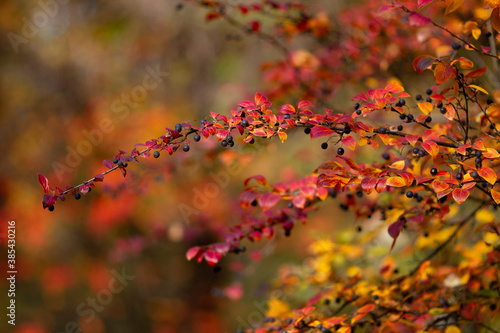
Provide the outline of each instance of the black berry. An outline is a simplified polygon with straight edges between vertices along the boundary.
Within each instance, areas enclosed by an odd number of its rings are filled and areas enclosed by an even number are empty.
[[[153,154],[154,158],[158,158],[160,155],[159,151],[155,151]]]
[[[241,125],[244,127],[248,127],[249,125],[249,124],[248,120],[244,119],[241,121]]]
[[[359,109],[360,105],[360,103],[356,103],[354,106],[354,109]]]
[[[186,144],[186,145],[183,146],[183,150],[184,152],[188,152],[190,150],[190,146]]]
[[[420,150],[421,149],[415,147],[415,149],[414,147],[412,151],[413,153],[414,154],[418,154]]]
[[[491,99],[487,99],[487,104],[489,105],[493,104],[493,100]]]
[[[293,203],[291,202],[290,201],[287,205],[288,208],[291,209],[293,208]]]
[[[304,133],[306,134],[310,134],[311,132],[311,128],[308,127],[304,129]]]
[[[249,144],[254,144],[255,143],[255,139],[253,137],[249,142]]]
[[[399,101],[399,104],[402,106],[404,106],[406,103],[405,99],[401,98]]]
[[[439,111],[440,111],[441,114],[445,114],[447,111],[448,110],[444,107],[441,107]]]
[[[482,152],[480,150],[476,150],[475,155],[477,157],[478,157],[482,156]]]
[[[400,114],[399,117],[401,120],[405,120],[406,119],[406,115],[404,114]]]
[[[234,141],[228,141],[228,145],[229,147],[233,147],[234,145]]]
[[[429,95],[433,94],[432,93],[432,88],[431,90],[430,88],[426,90],[426,94]]]
[[[389,160],[390,159],[390,155],[386,152],[382,154],[382,158],[385,160]]]
[[[410,113],[407,117],[409,121],[413,121],[414,120],[414,116],[411,114]]]
[[[52,205],[48,207],[48,210],[52,212],[53,210],[54,212],[55,207]]]
[[[418,101],[422,99],[422,95],[418,94],[419,95],[416,95],[415,99]]]
[[[430,171],[431,175],[435,176],[435,174],[436,176],[438,172],[437,168],[432,168]]]
[[[471,174],[471,177],[475,179],[479,177],[479,175],[477,171],[473,171]]]
[[[291,118],[290,114],[285,114],[284,118],[286,119],[290,119]]]
[[[458,43],[454,42],[451,46],[453,50],[459,50],[461,47],[462,46]]]
[[[397,128],[398,131],[402,131],[403,130],[403,126],[401,125],[400,124]]]
[[[344,149],[340,147],[340,148],[337,149],[337,154],[339,155],[343,155],[345,151],[344,150]]]
[[[414,194],[413,193],[412,191],[407,191],[406,193],[406,197],[411,198],[412,198]]]
[[[179,123],[175,125],[175,130],[179,132],[183,131],[182,130],[182,125]]]
[[[328,147],[328,143],[327,142],[323,142],[321,145],[321,148],[326,150]]]
[[[492,36],[492,33],[489,31],[488,30],[485,34],[486,37],[488,38]]]
[[[424,157],[426,153],[425,152],[424,150],[419,150],[418,155],[420,157]]]
[[[382,134],[386,134],[387,133],[387,129],[385,127],[381,127],[379,130],[379,133]]]
[[[233,141],[234,137],[233,139],[232,135],[228,135],[226,138],[227,141]]]
[[[355,111],[357,115],[361,115],[362,111],[359,109],[358,109]]]
[[[429,96],[426,100],[426,102],[430,102],[428,103],[432,102],[432,100]]]
[[[425,120],[426,123],[428,123],[432,122],[432,117],[428,116]]]
[[[201,140],[201,136],[199,134],[195,134],[193,138],[194,141],[199,142]]]
[[[458,180],[462,180],[463,178],[463,177],[462,173],[457,173],[456,178]]]
[[[119,160],[115,158],[113,161],[114,164],[116,164],[120,161]]]
[[[221,146],[223,147],[227,147],[228,143],[226,140],[222,140],[221,142]]]
[[[351,127],[348,125],[347,124],[344,128],[344,132],[345,134],[349,134],[351,131]]]
[[[77,200],[79,200],[81,197],[81,193],[78,192],[74,194],[74,198]]]

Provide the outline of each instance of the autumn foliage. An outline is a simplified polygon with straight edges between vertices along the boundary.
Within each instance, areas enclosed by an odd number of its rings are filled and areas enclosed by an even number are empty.
[[[500,75],[497,50],[500,28],[500,1],[366,1],[338,12],[310,8],[308,2],[284,2],[186,1],[186,5],[200,6],[209,21],[224,21],[230,26],[280,52],[282,58],[262,64],[264,89],[225,112],[207,112],[205,119],[166,125],[166,133],[149,139],[104,161],[102,172],[75,186],[57,187],[43,175],[37,175],[44,192],[43,207],[56,212],[62,201],[86,196],[113,172],[118,171],[127,177],[127,170],[149,158],[172,158],[198,148],[198,141],[215,140],[226,150],[249,145],[264,145],[272,139],[286,147],[290,135],[299,135],[324,149],[324,162],[311,169],[309,175],[289,181],[267,179],[261,175],[248,175],[236,199],[241,209],[239,222],[220,231],[218,242],[192,247],[186,254],[187,259],[214,266],[240,252],[251,242],[263,242],[281,236],[299,237],[311,215],[334,202],[351,216],[351,230],[348,234],[338,231],[309,245],[308,253],[314,258],[301,266],[286,266],[280,270],[274,293],[270,293],[265,320],[252,327],[240,327],[243,332],[500,332],[499,310],[500,294],[500,227],[497,210],[500,200],[498,169],[500,158]],[[296,48],[294,41],[305,39],[304,47]]]

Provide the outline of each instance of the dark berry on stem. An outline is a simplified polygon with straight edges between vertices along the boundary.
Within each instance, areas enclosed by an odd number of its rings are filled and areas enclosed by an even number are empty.
[[[243,127],[247,127],[249,126],[249,122],[245,119],[244,118],[241,122],[241,124]]]
[[[419,150],[418,155],[420,157],[424,157],[426,153],[425,152],[424,150]]]
[[[153,154],[154,158],[158,158],[160,155],[159,151],[155,151]]]
[[[487,99],[487,104],[489,105],[493,104],[493,100],[491,99]]]
[[[291,118],[290,114],[285,114],[284,118],[286,119],[290,119]]]
[[[182,130],[182,125],[179,123],[175,125],[175,130],[179,132],[183,131]]]
[[[451,46],[453,50],[459,50],[461,47],[462,46],[458,43],[454,42]]]
[[[234,137],[233,139],[232,135],[228,135],[226,138],[227,141],[233,141]]]
[[[340,148],[337,149],[337,154],[339,155],[343,155],[345,151],[344,150],[344,149],[340,147]]]
[[[437,168],[432,168],[430,171],[431,175],[435,176],[435,174],[436,176],[438,172]]]
[[[444,107],[442,107],[441,106],[440,111],[441,114],[445,114],[447,111],[448,110]]]
[[[401,125],[400,125],[397,127],[398,131],[402,131],[403,130],[403,126]]]
[[[291,202],[290,201],[287,205],[288,208],[291,209],[293,208],[293,203]]]
[[[321,145],[321,148],[326,150],[328,147],[328,143],[327,142],[323,142]]]
[[[428,116],[425,120],[426,123],[428,123],[432,122],[432,117]]]
[[[442,101],[438,101],[440,102],[436,105],[438,107],[436,108],[441,108],[443,105]]]
[[[492,36],[492,33],[489,31],[488,30],[485,34],[486,37],[488,38]]]
[[[355,111],[357,115],[361,115],[362,111],[359,109],[358,109]]]
[[[382,154],[382,158],[385,160],[389,160],[390,159],[390,155],[386,152]]]
[[[53,210],[54,212],[55,207],[52,205],[48,207],[48,210],[52,212]]]
[[[344,132],[345,134],[349,134],[351,131],[351,127],[348,125],[347,124],[344,128]]]
[[[116,164],[120,161],[119,160],[115,158],[113,161],[114,164]]]
[[[406,197],[411,198],[413,197],[413,192],[411,191],[407,191],[406,193]]]
[[[183,150],[184,152],[188,152],[190,150],[190,146],[186,144],[186,145],[183,146]]]
[[[404,106],[406,103],[405,99],[401,98],[399,101],[399,104],[402,106]]]
[[[402,120],[406,119],[406,115],[405,114],[401,114],[400,113],[399,118]]]
[[[199,134],[195,134],[193,138],[194,141],[199,142],[201,140],[201,136]]]
[[[228,145],[229,147],[233,147],[234,145],[234,141],[228,141]]]
[[[426,90],[426,94],[429,95],[433,94],[432,93],[432,88],[431,90],[430,88]]]
[[[354,109],[359,109],[360,105],[360,103],[356,103],[354,106]]]
[[[414,116],[411,114],[410,113],[407,117],[409,121],[413,121],[414,120]]]
[[[475,156],[478,157],[482,156],[482,152],[479,150],[478,149],[475,153]]]
[[[422,95],[418,94],[419,95],[416,95],[415,99],[418,101],[422,99]]]
[[[228,143],[226,140],[222,140],[221,142],[221,146],[223,147],[227,147]]]
[[[432,102],[432,100],[429,96],[426,100],[426,102],[430,102],[428,103]]]
[[[414,154],[418,154],[420,150],[421,149],[415,147],[415,149],[414,147],[412,151],[413,153]]]
[[[457,173],[456,178],[458,180],[462,180],[463,178],[463,177],[462,173]]]
[[[379,130],[379,133],[382,134],[386,134],[387,133],[387,129],[385,127],[381,127]]]
[[[304,133],[306,134],[310,134],[311,132],[311,128],[308,127],[304,129]]]
[[[253,137],[249,142],[249,144],[254,144],[255,143],[255,139]]]
[[[206,121],[207,120],[204,119],[200,120],[201,125],[205,125]]]
[[[479,175],[477,171],[473,171],[471,174],[471,177],[475,179],[479,177]]]
[[[75,193],[74,197],[77,201],[78,200],[81,198],[81,195],[78,191],[77,193]]]

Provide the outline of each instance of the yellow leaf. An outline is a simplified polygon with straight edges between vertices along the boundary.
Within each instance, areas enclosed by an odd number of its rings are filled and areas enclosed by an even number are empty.
[[[461,330],[456,326],[450,326],[446,328],[445,333],[461,333]]]
[[[278,135],[282,143],[284,143],[285,142],[287,138],[287,134],[284,132],[278,132]]]
[[[469,85],[469,88],[473,88],[480,91],[485,94],[489,94],[488,93],[485,89],[480,87],[476,85]]]
[[[495,218],[494,214],[490,211],[486,209],[480,209],[476,214],[476,219],[481,222],[484,223],[489,223],[493,222]]]
[[[403,170],[405,166],[405,160],[400,160],[402,161],[397,161],[391,164],[389,167],[395,169],[399,170]]]
[[[418,103],[418,106],[420,110],[421,110],[423,114],[427,115],[428,114],[432,111],[433,107],[433,106],[430,102],[427,102],[423,103]]]
[[[387,186],[398,187],[402,187],[407,185],[405,180],[401,177],[395,176],[393,177],[389,177],[386,182]]]
[[[494,200],[497,204],[500,204],[500,192],[496,191],[492,189],[491,191],[491,195]]]
[[[281,300],[276,298],[271,298],[268,302],[268,309],[266,315],[268,317],[274,317],[282,315],[290,311],[289,305]]]

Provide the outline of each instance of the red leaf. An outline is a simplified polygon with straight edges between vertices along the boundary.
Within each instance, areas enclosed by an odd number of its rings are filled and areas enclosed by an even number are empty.
[[[220,13],[216,12],[208,12],[206,16],[206,20],[209,21],[216,19],[222,16]]]
[[[478,174],[489,183],[492,185],[494,185],[498,177],[495,171],[488,167],[483,167],[479,169],[478,170]]]
[[[42,201],[43,207],[44,208],[46,208],[52,206],[56,203],[57,199],[57,196],[48,194],[44,194]]]
[[[476,78],[481,76],[485,74],[487,69],[487,67],[485,66],[481,68],[476,70],[472,71],[465,75],[466,78]]]
[[[213,246],[212,246],[214,250],[222,254],[223,255],[227,254],[230,248],[230,244],[226,243],[215,243],[217,244],[213,244]]]
[[[280,113],[285,114],[292,114],[296,113],[296,112],[295,108],[291,105],[289,104],[285,104],[280,107]]]
[[[186,257],[188,261],[195,257],[200,253],[201,249],[199,246],[198,246],[191,248],[187,251],[186,256]]]
[[[414,60],[412,64],[413,64],[414,71],[415,69],[421,75],[424,71],[426,69],[433,64],[436,58],[428,55],[421,55]]]
[[[395,239],[398,237],[405,223],[405,220],[401,218],[395,222],[390,225],[388,229],[388,232],[391,237]]]
[[[435,142],[431,141],[425,141],[427,142],[423,142],[421,146],[430,154],[433,158],[436,157],[439,152],[439,148],[437,144]]]
[[[458,204],[462,204],[467,199],[469,195],[469,191],[464,189],[456,188],[452,193],[453,197]]]
[[[257,192],[250,190],[246,190],[242,192],[239,197],[240,205],[242,208],[247,209],[253,201],[254,200],[257,198],[258,194]]]
[[[298,103],[298,108],[300,109],[304,108],[313,107],[313,104],[310,102],[306,100],[303,100]]]
[[[109,169],[113,168],[113,166],[114,166],[112,162],[108,160],[104,160],[103,163],[104,166]]]
[[[436,0],[418,0],[418,8],[419,10],[423,7],[435,1]]]
[[[269,239],[273,237],[274,233],[274,227],[272,226],[267,226],[262,229],[262,233],[265,237]]]
[[[259,197],[258,201],[263,211],[265,211],[271,208],[275,205],[277,204],[281,197],[280,195],[272,193],[264,193]]]
[[[204,257],[207,262],[210,266],[215,266],[219,261],[222,258],[222,254],[216,251],[211,250],[207,250],[204,255]]]
[[[356,146],[356,141],[352,136],[348,135],[346,136],[344,136],[344,137],[341,141],[343,145],[344,145],[350,149],[354,151]]]
[[[267,181],[264,176],[260,175],[255,175],[250,177],[246,179],[245,178],[244,185],[246,188],[248,184],[251,180],[254,180],[258,182],[260,184],[266,187],[269,187],[269,185]]]
[[[310,135],[312,139],[314,139],[320,137],[332,135],[335,132],[331,129],[320,125],[317,125],[312,128]]]
[[[420,27],[420,26],[424,26],[430,23],[431,21],[432,20],[416,12],[412,12],[409,17],[409,21],[410,25]]]
[[[262,95],[263,94],[257,93],[256,92],[255,99],[255,104],[258,106],[267,102],[267,98]]]
[[[49,187],[49,183],[47,178],[41,174],[37,174],[38,176],[38,180],[39,182],[42,186],[44,190],[44,193],[48,193],[50,188]]]
[[[370,193],[371,193],[377,183],[378,179],[379,178],[366,177],[362,179],[361,183],[361,187],[364,192],[369,194]]]

